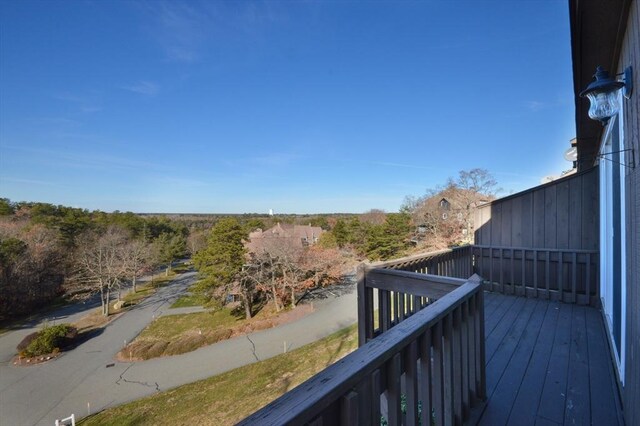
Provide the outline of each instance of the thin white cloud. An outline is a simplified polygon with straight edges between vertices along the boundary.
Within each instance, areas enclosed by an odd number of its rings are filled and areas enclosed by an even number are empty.
[[[530,100],[525,103],[525,107],[534,112],[538,112],[539,111],[550,108],[560,107],[569,103],[574,98],[570,94],[566,96],[559,96],[554,100],[541,101],[539,100]]]
[[[530,101],[526,102],[526,107],[532,111],[535,112],[539,111],[547,107],[548,105],[549,104],[539,101]]]
[[[32,185],[45,186],[63,186],[55,182],[32,179],[28,179],[2,176],[0,178],[0,182],[8,182],[28,184]]]
[[[236,33],[260,37],[265,26],[279,21],[286,20],[286,9],[280,7],[269,1],[259,2],[221,2],[203,1],[177,2],[157,0],[139,3],[142,11],[148,18],[147,31],[152,39],[159,45],[169,60],[178,62],[191,63],[199,61],[209,49],[212,42],[220,44],[228,42]]]
[[[197,188],[204,187],[209,185],[208,183],[201,180],[196,179],[179,177],[161,176],[153,177],[153,183],[154,183],[163,188],[171,187],[172,188]]]
[[[285,152],[280,152],[276,153],[272,153],[267,155],[254,157],[250,158],[249,161],[254,164],[265,166],[275,167],[279,167],[287,165],[297,161],[301,160],[301,156],[296,154]]]
[[[214,24],[210,15],[211,8],[197,9],[192,7],[192,3],[182,3],[161,1],[142,3],[144,11],[151,17],[151,26],[149,30],[151,35],[161,47],[170,60],[181,62],[194,62],[199,58],[201,46],[205,38],[209,27]]]
[[[98,112],[102,110],[102,108],[97,106],[83,106],[79,109],[81,109],[81,112],[89,114],[88,113]]]
[[[59,92],[52,95],[56,99],[68,102],[78,103],[82,103],[86,100],[84,98],[75,94],[68,92]]]
[[[143,170],[147,171],[152,170],[156,171],[159,170],[167,171],[165,166],[148,162],[97,153],[89,153],[85,154],[52,150],[48,149],[28,148],[17,146],[3,146],[3,148],[29,153],[32,161],[37,160],[42,164],[48,164],[63,167],[81,169],[108,170]]]
[[[41,124],[58,126],[69,127],[78,127],[82,123],[77,120],[71,119],[64,117],[43,117],[36,120]]]
[[[145,81],[141,81],[135,84],[121,87],[125,90],[135,93],[150,96],[156,95],[159,91],[159,86],[153,82]]]
[[[443,168],[430,166],[410,164],[403,163],[385,162],[370,161],[367,163],[374,165],[384,166],[388,167],[405,168],[415,169],[428,170],[448,170]]]
[[[87,96],[78,95],[74,93],[68,92],[59,92],[52,95],[53,98],[73,105],[78,108],[80,112],[85,114],[89,113],[93,113],[102,110],[101,106],[97,105],[100,103],[95,99],[96,95],[95,93],[91,95]]]

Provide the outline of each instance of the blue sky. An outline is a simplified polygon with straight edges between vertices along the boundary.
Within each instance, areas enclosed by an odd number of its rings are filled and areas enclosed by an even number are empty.
[[[421,195],[461,170],[479,167],[490,170],[507,193],[537,185],[542,177],[571,167],[562,156],[575,132],[567,1],[287,1],[189,2],[154,1],[1,1],[0,9],[0,196],[16,201],[40,201],[106,211],[163,212],[334,212],[362,212],[375,207],[396,212],[406,195]]]

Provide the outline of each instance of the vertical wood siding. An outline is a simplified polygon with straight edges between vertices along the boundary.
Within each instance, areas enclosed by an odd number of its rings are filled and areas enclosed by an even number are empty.
[[[477,225],[475,233],[475,244],[480,246],[515,247],[534,249],[599,250],[599,201],[598,168],[593,168],[588,171],[566,177],[493,202],[477,209],[475,219]]]

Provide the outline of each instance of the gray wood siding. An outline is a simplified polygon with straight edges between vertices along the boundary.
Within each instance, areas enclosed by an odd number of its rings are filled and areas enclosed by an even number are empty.
[[[626,196],[626,263],[626,365],[623,398],[625,419],[627,425],[640,425],[640,363],[640,6],[637,0],[631,3],[625,35],[618,64],[618,73],[629,65],[633,67],[634,92],[631,99],[623,101],[623,113],[625,148],[633,148],[635,159],[630,152],[625,153],[623,163],[628,164],[635,162],[636,168],[626,168],[625,188]]]
[[[560,179],[492,202],[477,209],[475,216],[475,244],[483,246],[533,248],[539,249],[586,250],[599,250],[599,203],[598,168],[593,168],[587,171]]]

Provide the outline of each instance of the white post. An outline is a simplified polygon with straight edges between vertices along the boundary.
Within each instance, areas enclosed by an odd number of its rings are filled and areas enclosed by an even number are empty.
[[[70,415],[72,416],[59,420],[55,420],[55,426],[62,426],[67,425],[66,421],[71,421],[70,426],[74,426],[76,425],[75,420],[75,415],[73,414]]]

